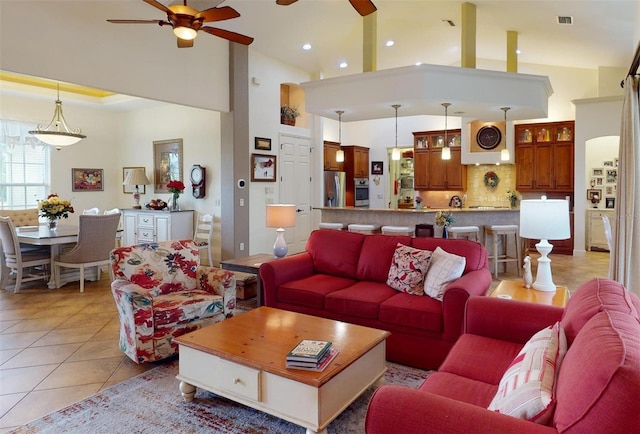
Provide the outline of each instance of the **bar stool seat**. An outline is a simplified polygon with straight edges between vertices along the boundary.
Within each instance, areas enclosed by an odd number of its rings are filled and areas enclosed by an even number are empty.
[[[322,229],[341,230],[345,229],[344,228],[344,224],[340,223],[319,222],[319,228]]]
[[[469,240],[476,241],[476,243],[479,239],[480,229],[478,226],[450,226],[448,229],[448,234],[453,238],[465,238]]]
[[[404,235],[413,236],[414,231],[414,227],[402,226],[396,226],[386,225],[381,227],[381,231],[383,235]]]
[[[521,241],[519,235],[519,225],[492,225],[484,227],[484,237],[485,247],[489,253],[488,259],[493,261],[494,273],[494,277],[498,278],[498,267],[499,263],[505,263],[505,271],[508,262],[516,262],[516,269],[519,277],[521,274],[521,265],[522,261],[521,252]],[[509,236],[513,236],[513,247],[515,256],[509,256]],[[500,241],[501,243],[503,252],[499,252],[498,245]],[[492,242],[489,247],[489,236],[492,236]]]
[[[356,232],[366,234],[372,234],[379,233],[380,231],[380,225],[374,224],[349,224],[348,227],[348,231],[352,232]]]

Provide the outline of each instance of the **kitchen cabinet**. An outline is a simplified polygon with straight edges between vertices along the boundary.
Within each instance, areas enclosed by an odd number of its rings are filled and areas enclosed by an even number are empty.
[[[444,130],[438,131],[414,132],[414,168],[415,190],[466,190],[466,166],[461,163],[461,149],[460,145],[461,129],[447,131],[447,140],[451,149],[451,160],[442,160],[441,154],[444,143]]]
[[[586,247],[587,251],[593,250],[595,248],[602,250],[609,250],[608,242],[605,234],[603,217],[607,216],[612,227],[614,223],[614,210],[603,210],[595,208],[589,208],[587,211],[587,245]]]
[[[343,162],[337,162],[336,157],[337,151],[341,149],[340,143],[336,142],[324,141],[324,171],[343,171]]]
[[[574,166],[574,121],[560,122],[536,124],[521,124],[515,126],[515,153],[516,175],[516,189],[521,192],[573,192]]]
[[[180,211],[176,212],[152,210],[122,209],[123,219],[123,235],[122,244],[126,246],[142,243],[184,239],[193,239],[193,211]]]
[[[355,178],[369,178],[369,148],[358,146],[341,146],[345,153],[344,170],[346,173],[347,182]]]

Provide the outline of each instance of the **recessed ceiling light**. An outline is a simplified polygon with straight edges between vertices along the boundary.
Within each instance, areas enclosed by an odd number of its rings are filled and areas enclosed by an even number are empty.
[[[302,46],[303,51],[304,50],[310,50],[312,48],[311,45],[312,44],[307,43]]]
[[[385,45],[388,47],[390,47],[394,45],[394,41],[392,40],[388,40]]]
[[[348,66],[347,62],[341,62],[339,65],[340,68],[346,68]]]
[[[516,52],[516,54],[520,54],[523,52],[519,49],[517,49]]]

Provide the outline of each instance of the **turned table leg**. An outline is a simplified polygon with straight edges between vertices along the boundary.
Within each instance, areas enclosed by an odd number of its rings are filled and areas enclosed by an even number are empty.
[[[193,399],[195,395],[196,391],[196,387],[190,384],[183,381],[181,381],[179,385],[179,388],[185,402],[191,402]]]

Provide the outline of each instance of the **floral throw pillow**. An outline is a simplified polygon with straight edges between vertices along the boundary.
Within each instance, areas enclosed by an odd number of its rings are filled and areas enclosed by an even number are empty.
[[[432,252],[427,250],[421,250],[398,243],[392,259],[387,281],[387,285],[399,291],[414,295],[423,295],[423,281],[431,260]]]
[[[446,286],[462,276],[466,263],[466,258],[464,257],[449,253],[437,246],[432,255],[431,262],[428,272],[425,278],[424,287],[424,293],[429,296],[438,300],[442,301]]]

